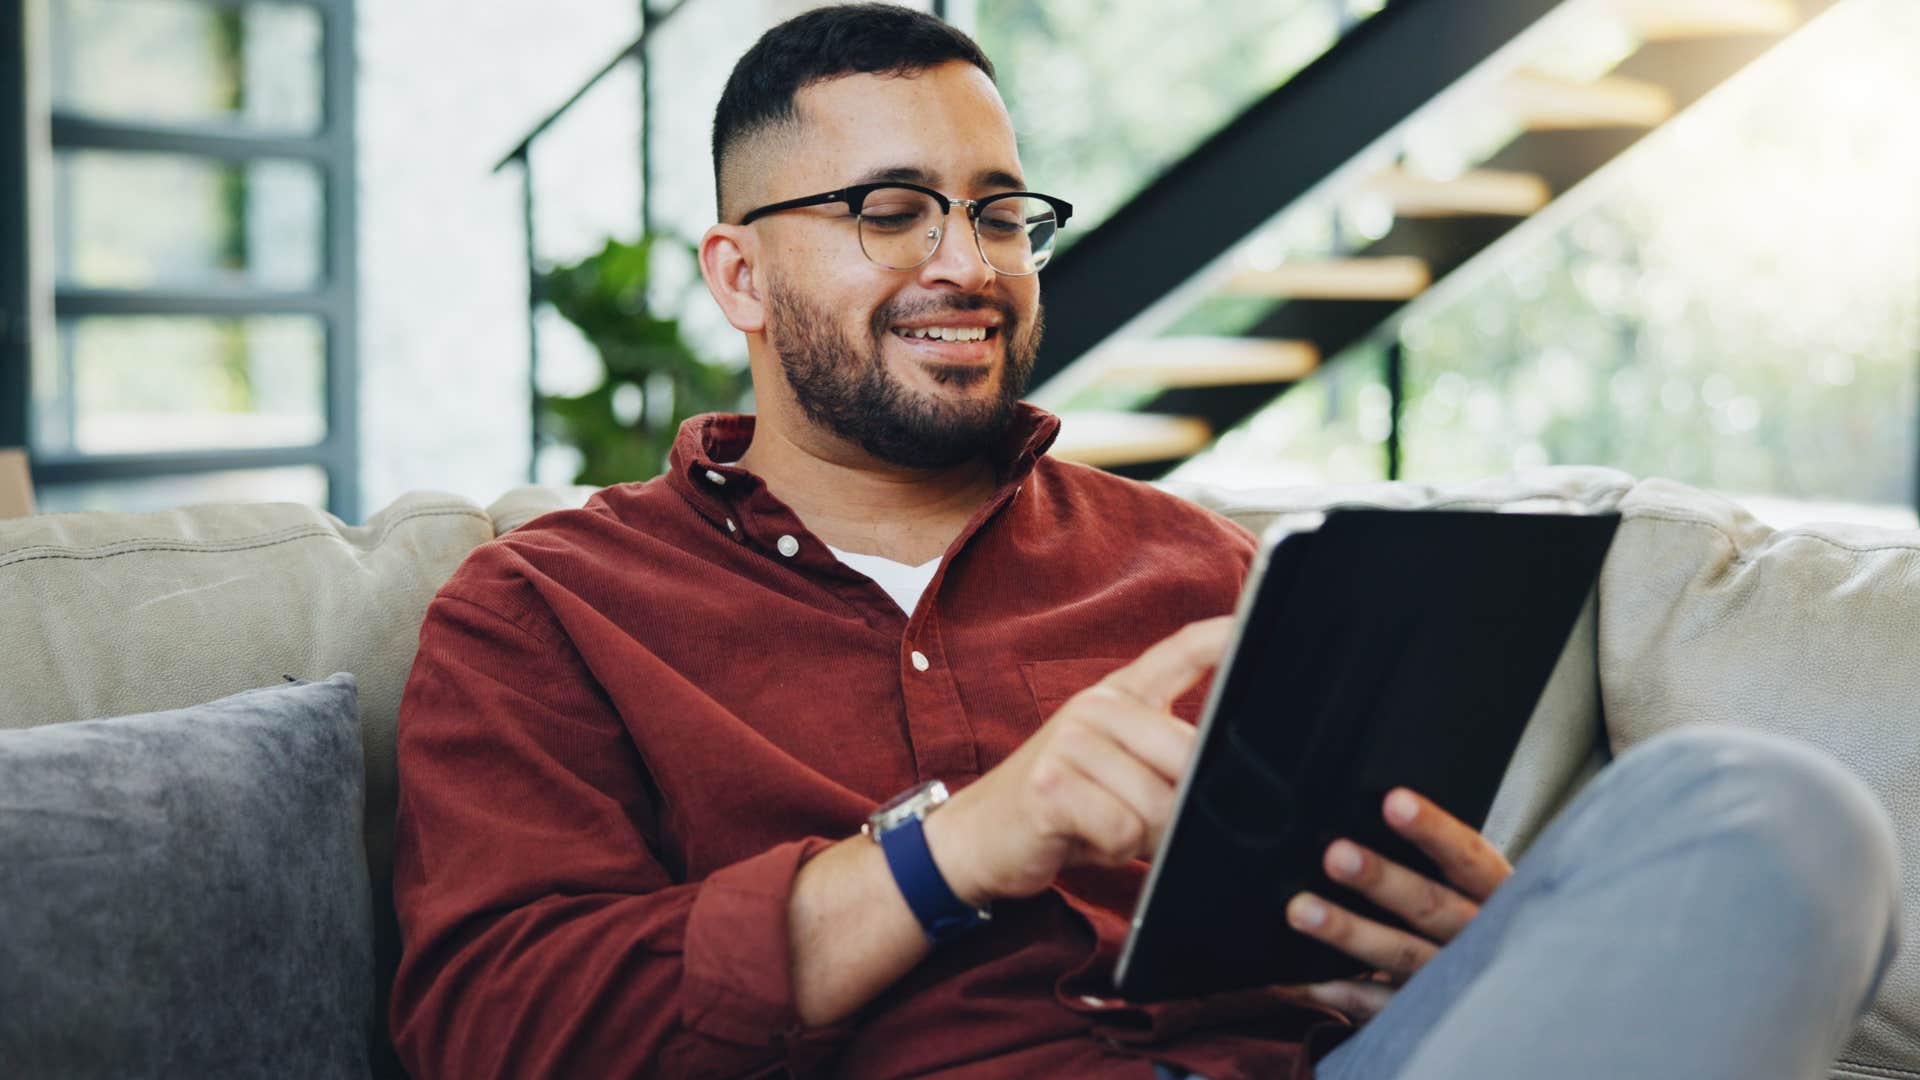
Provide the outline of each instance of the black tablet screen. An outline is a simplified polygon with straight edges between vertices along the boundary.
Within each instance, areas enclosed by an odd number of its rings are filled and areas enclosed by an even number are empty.
[[[1286,901],[1305,888],[1384,921],[1396,921],[1322,875],[1319,859],[1329,841],[1345,836],[1440,880],[1431,862],[1386,827],[1379,812],[1386,791],[1401,784],[1419,791],[1476,828],[1482,826],[1510,759],[1593,585],[1618,517],[1442,511],[1333,511],[1317,531],[1288,536],[1269,551],[1264,571],[1243,600],[1240,638],[1213,697],[1182,805],[1155,864],[1118,977],[1120,993],[1133,1000],[1155,1000],[1252,985],[1313,982],[1359,974],[1363,964],[1291,930],[1283,920]]]

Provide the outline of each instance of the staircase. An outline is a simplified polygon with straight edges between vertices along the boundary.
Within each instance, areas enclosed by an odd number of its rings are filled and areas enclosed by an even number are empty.
[[[1550,220],[1563,195],[1838,0],[1511,0],[1473,5],[1470,19],[1456,0],[1393,0],[1309,67],[1253,105],[1053,261],[1043,284],[1050,332],[1036,364],[1034,401],[1063,416],[1054,454],[1144,479],[1164,473],[1359,341],[1511,232]],[[1282,239],[1312,215],[1338,222],[1334,240],[1310,251]],[[1182,332],[1192,322],[1237,324],[1233,335]]]

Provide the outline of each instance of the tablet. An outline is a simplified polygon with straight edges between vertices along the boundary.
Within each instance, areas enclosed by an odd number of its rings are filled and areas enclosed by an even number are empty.
[[[1274,531],[1265,538],[1239,602],[1235,636],[1202,714],[1196,749],[1134,913],[1132,929],[1115,972],[1116,991],[1131,1001],[1152,1001],[1257,985],[1310,983],[1362,974],[1367,965],[1288,927],[1283,912],[1291,896],[1306,889],[1383,923],[1405,924],[1324,876],[1320,860],[1328,842],[1344,836],[1444,883],[1433,863],[1386,827],[1379,811],[1387,790],[1403,785],[1418,791],[1476,829],[1482,827],[1518,742],[1597,579],[1619,516],[1423,510],[1336,509],[1310,530]]]

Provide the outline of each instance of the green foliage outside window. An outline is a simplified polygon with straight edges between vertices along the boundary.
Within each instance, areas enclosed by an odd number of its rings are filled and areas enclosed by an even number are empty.
[[[1843,274],[1812,250],[1792,266],[1793,244],[1759,230],[1751,243],[1718,253],[1726,278],[1677,271],[1666,229],[1625,192],[1450,304],[1411,320],[1406,327],[1408,398],[1404,427],[1409,476],[1434,480],[1458,479],[1544,463],[1602,463],[1642,476],[1667,476],[1728,491],[1879,504],[1912,502],[1916,415],[1916,314],[1920,314],[1920,257],[1906,252],[1870,274]]]
[[[1906,0],[1851,0],[1637,148],[1596,181],[1598,198],[1564,226],[1492,261],[1450,298],[1418,306],[1400,335],[1407,348],[1406,464],[1411,478],[1450,481],[1546,462],[1601,464],[1735,493],[1911,506],[1920,406],[1920,131],[1907,116],[1920,91],[1920,9]]]
[[[1063,247],[1094,227],[1160,173],[1244,109],[1323,53],[1338,39],[1343,19],[1363,19],[1377,4],[1360,0],[977,0],[977,39],[996,66],[999,85],[1013,118],[1028,183],[1042,191],[1058,191],[1075,206],[1075,219],[1059,238]]]
[[[1396,333],[1405,350],[1402,474],[1411,479],[1454,482],[1539,464],[1599,464],[1742,494],[1912,505],[1920,394],[1920,129],[1908,116],[1920,93],[1920,7],[1909,0],[1848,0],[1587,183],[1576,213],[1492,251],[1409,311],[1403,323],[1336,358],[1180,471],[1184,477],[1237,485],[1374,479],[1384,475],[1388,394],[1382,380],[1385,347]],[[1152,177],[1334,41],[1340,5],[1322,0],[1194,6],[1084,0],[979,0],[980,39],[997,62],[1029,176],[1077,204],[1076,227],[1091,228]],[[1250,319],[1215,300],[1184,317],[1177,333],[1235,333]],[[1152,392],[1104,388],[1072,401],[1074,407],[1136,408]],[[1348,2],[1349,18],[1380,5]]]

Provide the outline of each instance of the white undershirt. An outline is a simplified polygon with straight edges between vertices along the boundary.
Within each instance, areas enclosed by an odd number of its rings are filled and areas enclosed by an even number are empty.
[[[915,566],[878,556],[848,552],[828,545],[829,549],[840,561],[871,579],[890,595],[905,613],[911,615],[939,566],[940,557]]]
[[[839,561],[875,581],[910,617],[938,568],[940,561],[938,557],[918,566],[913,566],[883,557],[849,552],[826,544]],[[739,463],[735,461],[724,463],[730,467]]]

